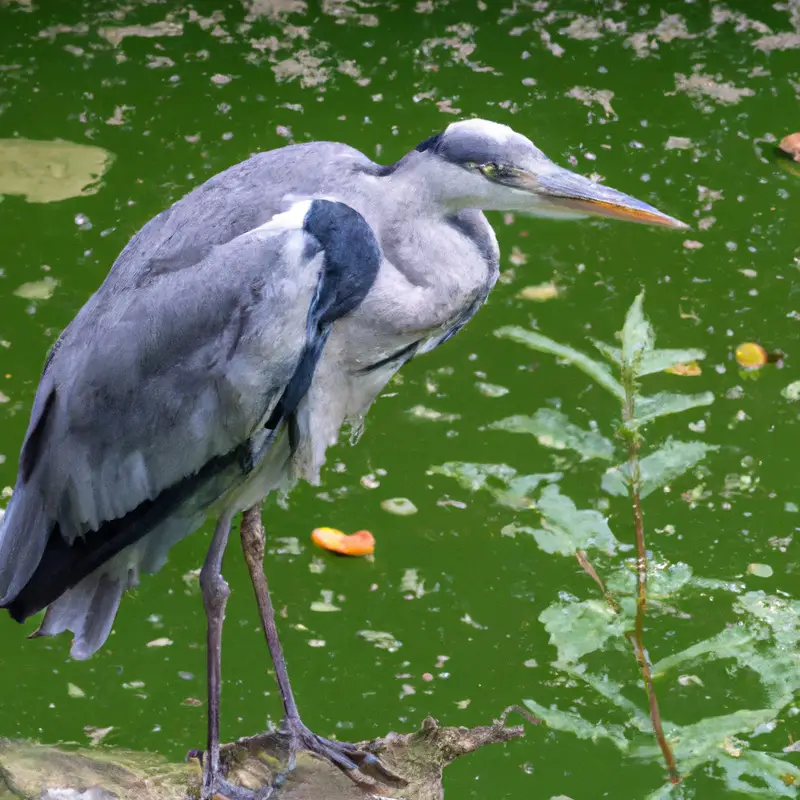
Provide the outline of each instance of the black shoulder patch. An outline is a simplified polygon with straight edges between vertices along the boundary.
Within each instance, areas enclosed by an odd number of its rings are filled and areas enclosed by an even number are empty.
[[[353,310],[361,303],[376,279],[381,261],[381,251],[374,233],[364,218],[351,207],[343,203],[324,200],[314,200],[304,221],[304,230],[319,242],[325,253],[318,294],[309,312],[309,323],[317,326],[328,325]]]
[[[314,298],[309,308],[307,320],[306,342],[294,373],[266,424],[267,428],[274,430],[282,420],[287,419],[292,450],[296,444],[296,428],[294,414],[300,402],[310,388],[315,370],[334,322],[357,308],[367,295],[377,276],[381,261],[381,250],[373,231],[362,215],[346,204],[324,200],[314,200],[305,216],[303,229],[319,243],[324,252],[324,261]]]
[[[419,152],[429,152],[436,153],[441,142],[442,141],[443,133],[438,133],[429,137],[416,146],[415,150]]]

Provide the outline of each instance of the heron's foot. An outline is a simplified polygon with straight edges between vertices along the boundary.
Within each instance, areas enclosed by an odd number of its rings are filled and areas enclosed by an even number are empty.
[[[213,774],[206,759],[204,750],[192,749],[186,754],[186,761],[197,759],[203,768],[203,775],[201,793],[201,800],[267,800],[273,793],[272,788],[263,789],[255,792],[232,784],[225,780],[221,773]]]
[[[354,744],[324,738],[315,734],[303,724],[300,718],[286,717],[283,722],[278,734],[286,740],[288,749],[288,762],[286,768],[273,780],[272,789],[280,787],[295,768],[297,753],[302,752],[309,752],[327,761],[339,769],[356,784],[365,789],[372,789],[380,785],[399,788],[406,786],[407,782],[388,768],[375,754],[361,750]]]

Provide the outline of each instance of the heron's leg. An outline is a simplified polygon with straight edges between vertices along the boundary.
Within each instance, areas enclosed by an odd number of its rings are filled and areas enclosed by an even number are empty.
[[[381,764],[375,755],[360,750],[353,744],[326,739],[311,732],[301,721],[290,683],[286,663],[276,628],[274,611],[263,566],[265,547],[265,534],[261,518],[261,506],[253,506],[242,515],[241,536],[243,549],[259,609],[262,624],[274,666],[285,714],[281,730],[289,739],[289,756],[288,771],[294,770],[297,751],[307,750],[328,760],[347,774],[355,782],[370,788],[374,784],[360,781],[355,772],[366,767],[383,783],[394,786],[406,783]],[[279,785],[286,776],[282,774],[275,782]]]
[[[228,539],[233,514],[226,510],[218,519],[208,553],[200,574],[200,582],[207,622],[207,683],[208,705],[207,749],[203,762],[203,780],[201,794],[201,800],[210,800],[220,791],[231,789],[225,793],[232,797],[238,793],[223,780],[220,769],[220,704],[221,682],[221,640],[225,609],[230,590],[221,573],[223,557]]]
[[[265,550],[265,533],[261,517],[261,508],[259,504],[243,512],[240,532],[243,549],[255,594],[263,628],[274,667],[286,718],[300,719],[290,682],[285,659],[276,626],[274,610],[263,566]]]

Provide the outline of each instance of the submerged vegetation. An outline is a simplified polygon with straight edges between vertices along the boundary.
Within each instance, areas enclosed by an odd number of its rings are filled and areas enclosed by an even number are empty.
[[[713,393],[643,392],[643,379],[656,373],[691,374],[681,367],[705,358],[703,350],[656,349],[654,331],[643,312],[644,292],[631,304],[616,346],[592,341],[605,362],[528,329],[509,325],[495,334],[558,358],[584,372],[619,401],[620,416],[608,425],[614,436],[579,427],[560,411],[543,407],[530,416],[513,416],[488,426],[493,429],[534,435],[543,447],[574,451],[581,459],[615,463],[598,476],[599,489],[621,504],[618,510],[604,497],[591,509],[580,509],[557,485],[563,473],[521,475],[507,465],[449,462],[433,471],[456,479],[465,489],[490,491],[498,501],[520,512],[520,521],[502,529],[507,536],[529,535],[547,555],[572,557],[591,580],[581,598],[563,592],[538,617],[555,649],[554,671],[568,684],[587,687],[597,697],[594,705],[583,703],[567,710],[526,698],[525,705],[552,729],[586,739],[611,742],[628,760],[663,761],[667,780],[648,795],[649,800],[698,797],[693,779],[698,774],[723,783],[727,789],[753,797],[799,797],[800,772],[788,755],[800,749],[790,738],[780,752],[762,748],[755,737],[775,731],[780,723],[800,713],[794,705],[800,685],[800,601],[784,595],[745,590],[743,583],[706,577],[692,565],[669,559],[668,526],[657,529],[646,514],[646,498],[659,490],[666,493],[719,447],[698,440],[680,441],[670,437],[656,446],[656,420],[713,403]],[[669,703],[660,703],[658,695],[670,682],[700,687],[721,677],[733,687],[735,680],[759,681],[765,703],[759,708],[731,707],[727,714],[702,717],[683,724],[671,721]],[[682,606],[713,591],[718,598],[728,597],[737,622],[684,648],[668,652],[653,663],[648,646],[658,641],[659,652],[674,633],[668,629],[693,618]],[[630,669],[610,655],[628,645],[639,671]],[[600,509],[614,509],[614,526]],[[750,564],[750,573],[756,575],[766,565]],[[538,513],[539,522],[528,524],[524,517]],[[634,694],[644,686],[646,705]]]

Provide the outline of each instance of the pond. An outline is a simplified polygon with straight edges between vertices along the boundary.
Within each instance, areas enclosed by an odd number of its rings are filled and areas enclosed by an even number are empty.
[[[530,699],[547,720],[518,741],[478,753],[449,769],[445,785],[450,798],[798,797],[800,776],[798,693],[798,445],[797,366],[800,166],[778,156],[776,141],[798,129],[800,92],[800,5],[794,0],[774,3],[472,1],[250,0],[220,4],[144,0],[122,4],[0,0],[0,487],[10,487],[45,353],[98,284],[129,237],[151,217],[213,174],[261,150],[319,138],[346,142],[387,164],[456,119],[476,116],[510,124],[561,165],[601,179],[693,225],[684,233],[601,220],[561,222],[490,213],[502,250],[502,276],[485,309],[449,344],[409,364],[375,403],[358,446],[332,448],[320,487],[299,486],[286,510],[271,501],[264,515],[269,537],[266,563],[294,685],[306,722],[319,733],[357,740],[416,727],[427,713],[450,725],[486,724],[508,705]],[[707,458],[645,499],[645,526],[655,570],[682,583],[681,591],[652,601],[645,632],[665,724],[693,773],[670,794],[647,722],[647,703],[630,647],[622,636],[610,637],[565,662],[552,611],[604,599],[575,559],[541,550],[536,491],[476,491],[433,468],[448,463],[507,465],[521,475],[546,474],[579,508],[600,510],[621,542],[634,544],[629,502],[600,488],[609,460],[580,457],[551,434],[532,436],[490,426],[500,420],[549,408],[611,440],[620,414],[618,401],[565,361],[494,335],[501,326],[518,325],[591,354],[591,338],[612,342],[639,290],[661,347],[704,349],[699,376],[653,375],[646,390],[711,392],[714,403],[654,421],[645,431],[645,455],[669,438],[708,444]],[[27,642],[24,629],[0,614],[0,735],[153,750],[175,759],[204,741],[204,619],[196,579],[212,530],[207,526],[173,550],[167,566],[124,600],[108,644],[87,663],[69,660],[69,636]],[[280,721],[280,706],[242,555],[233,540],[224,569],[232,589],[224,641],[223,736],[227,741]],[[309,535],[318,526],[371,531],[378,542],[374,559],[339,559],[314,547]],[[733,353],[745,341],[786,355],[756,372],[742,372]],[[392,516],[380,504],[396,496],[411,499],[418,513]],[[623,562],[600,554],[592,561],[603,576]],[[662,660],[704,641],[671,668]]]

